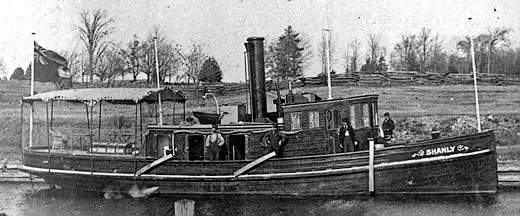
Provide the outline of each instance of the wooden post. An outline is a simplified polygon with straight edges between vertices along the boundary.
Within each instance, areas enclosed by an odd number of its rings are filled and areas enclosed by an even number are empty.
[[[174,215],[177,216],[193,216],[194,214],[194,209],[195,201],[186,199],[182,199],[182,200],[175,201],[174,206]]]
[[[368,138],[369,142],[369,180],[368,184],[369,188],[369,193],[372,194],[373,194],[375,190],[374,189],[374,149],[375,151],[374,144],[374,139],[372,138]]]
[[[24,120],[23,116],[24,114],[23,110],[24,104],[21,100],[20,113],[20,137],[21,157],[23,162],[24,160],[24,132],[23,130]]]
[[[51,167],[51,150],[50,139],[49,116],[49,110],[48,101],[46,104],[46,117],[47,125],[46,123],[47,129],[47,137],[48,159],[48,165],[49,171],[50,173]]]

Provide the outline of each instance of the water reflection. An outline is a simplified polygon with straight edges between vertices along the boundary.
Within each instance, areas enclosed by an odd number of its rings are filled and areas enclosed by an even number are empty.
[[[8,215],[18,215],[22,216],[35,215],[41,216],[68,215],[125,215],[173,215],[172,209],[174,201],[184,198],[189,198],[196,201],[195,215],[351,215],[468,215],[472,216],[485,215],[520,215],[520,192],[516,191],[499,193],[495,196],[484,197],[480,196],[445,196],[429,197],[395,196],[359,197],[337,197],[289,198],[266,196],[243,196],[185,197],[155,196],[147,198],[135,199],[129,198],[105,200],[100,193],[84,193],[62,190],[54,190],[43,184],[0,184],[0,211]]]

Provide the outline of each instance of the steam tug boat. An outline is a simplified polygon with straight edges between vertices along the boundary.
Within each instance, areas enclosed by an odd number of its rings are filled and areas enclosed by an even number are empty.
[[[289,93],[280,107],[283,112],[267,113],[267,105],[265,83],[263,37],[247,38],[247,69],[250,82],[250,114],[241,106],[224,107],[229,114],[222,118],[218,128],[225,141],[220,153],[220,160],[212,161],[204,159],[208,151],[204,141],[212,129],[212,124],[188,124],[175,118],[180,115],[175,109],[175,103],[185,104],[186,98],[180,93],[168,88],[156,89],[75,89],[46,92],[22,98],[22,125],[23,171],[42,177],[49,184],[74,190],[103,191],[109,188],[118,188],[123,191],[133,188],[156,188],[159,194],[184,194],[223,195],[248,194],[312,196],[318,195],[401,194],[444,194],[495,193],[497,189],[497,160],[494,136],[492,131],[453,137],[443,137],[412,143],[386,145],[375,143],[374,139],[378,137],[378,95],[367,95],[325,100],[313,94]],[[348,118],[357,135],[360,150],[346,153],[339,145],[336,132],[342,118]],[[282,156],[270,151],[270,147],[261,141],[262,137],[273,130],[274,121],[288,138]],[[43,122],[33,118],[34,109],[46,114]],[[84,107],[87,115],[76,115],[74,107]],[[29,118],[23,115],[28,106],[32,107]],[[64,116],[69,116],[67,121],[58,121]],[[78,116],[73,123],[70,116]],[[183,111],[182,120],[187,119]]]

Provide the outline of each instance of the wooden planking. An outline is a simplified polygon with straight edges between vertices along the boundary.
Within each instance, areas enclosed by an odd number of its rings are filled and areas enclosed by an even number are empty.
[[[496,190],[496,154],[492,152],[483,157],[474,156],[452,160],[441,163],[429,163],[378,170],[375,177],[376,193],[380,194],[389,193],[448,193],[491,192]],[[345,175],[318,176],[302,178],[271,180],[258,180],[186,181],[173,181],[145,180],[137,182],[141,186],[159,186],[161,193],[184,194],[244,194],[299,195],[342,195],[367,194],[367,171]],[[47,180],[67,188],[101,190],[108,185],[117,184],[123,189],[135,184],[135,180],[112,177],[100,178],[95,179],[72,175],[47,175],[43,172],[41,176]]]
[[[254,167],[259,165],[269,159],[275,156],[276,156],[276,152],[273,151],[249,163],[242,167],[238,170],[233,173],[234,176],[236,177],[245,173],[249,171],[254,168]]]
[[[321,170],[333,168],[345,168],[355,166],[363,166],[368,164],[368,151],[359,152],[306,157],[299,157],[275,159],[270,160],[253,170],[252,173],[270,173]],[[417,145],[386,148],[375,152],[375,164],[391,162],[411,159],[412,154],[422,149],[440,147],[458,144],[463,144],[470,147],[469,151],[475,151],[481,149],[493,148],[492,136],[489,132],[473,136],[463,136],[450,139],[440,139]],[[210,175],[229,175],[251,161],[170,161],[151,172],[158,174]],[[95,171],[106,172],[132,173],[135,171],[133,158],[127,158],[105,157],[96,156],[93,161]],[[53,155],[51,163],[53,169],[77,170],[90,171],[90,157],[87,155],[82,156],[62,155]],[[47,167],[48,165],[41,162],[49,159],[45,152],[38,153],[32,152],[27,152],[24,164],[36,167]],[[135,167],[140,168],[154,161],[152,159],[145,160],[139,158]]]

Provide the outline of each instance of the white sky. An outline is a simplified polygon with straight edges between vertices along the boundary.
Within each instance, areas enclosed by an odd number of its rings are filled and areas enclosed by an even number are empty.
[[[0,57],[4,62],[6,71],[10,74],[16,67],[26,68],[32,54],[31,32],[36,32],[36,40],[44,47],[55,51],[70,50],[84,46],[79,43],[77,28],[81,11],[99,8],[105,9],[115,21],[113,39],[125,46],[135,33],[141,40],[152,30],[154,25],[160,26],[166,37],[187,47],[192,40],[205,44],[207,53],[215,57],[221,65],[224,75],[224,81],[243,81],[244,68],[243,61],[244,43],[247,37],[258,36],[274,39],[279,36],[288,25],[309,37],[315,53],[310,66],[305,72],[306,75],[314,75],[320,72],[317,45],[321,39],[321,29],[326,27],[326,0],[211,0],[206,1],[198,0],[185,1],[171,0],[154,1],[132,0],[121,1],[83,0],[31,0],[5,0],[0,2]],[[383,37],[383,41],[389,52],[402,33],[418,33],[422,27],[431,28],[433,33],[439,33],[445,41],[452,43],[455,36],[463,36],[469,32],[468,17],[473,17],[472,25],[474,34],[486,31],[490,27],[505,26],[513,28],[511,39],[514,45],[519,45],[520,31],[520,0],[437,0],[433,1],[415,0],[382,0],[378,1],[360,0],[339,1],[329,0],[328,7],[330,23],[336,52],[334,69],[343,73],[343,54],[347,43],[357,37],[365,47],[367,33],[380,33]]]

